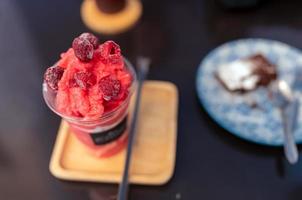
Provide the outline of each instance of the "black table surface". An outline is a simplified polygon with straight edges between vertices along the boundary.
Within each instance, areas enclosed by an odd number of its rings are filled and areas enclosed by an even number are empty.
[[[291,167],[284,158],[282,148],[265,147],[240,140],[215,124],[203,110],[196,95],[195,78],[197,67],[206,54],[215,47],[230,40],[249,37],[269,38],[285,42],[298,48],[302,48],[302,1],[268,0],[254,8],[243,10],[227,10],[216,0],[172,0],[168,1],[154,0],[144,0],[144,16],[134,28],[125,33],[113,36],[98,35],[102,40],[113,39],[121,45],[124,55],[133,62],[138,54],[149,54],[154,62],[148,79],[165,80],[175,83],[180,91],[179,104],[177,158],[174,176],[165,186],[145,186],[131,185],[130,198],[139,200],[144,199],[195,199],[212,200],[231,199],[260,200],[264,199],[285,200],[302,200],[302,161]],[[82,32],[89,31],[81,20],[79,11],[82,0],[0,0],[0,7],[0,131],[0,199],[63,200],[92,199],[90,200],[112,199],[117,191],[117,184],[102,184],[80,183],[58,180],[50,174],[48,167],[60,119],[46,107],[41,95],[41,83],[44,70],[58,59],[60,53],[69,47],[73,38]]]

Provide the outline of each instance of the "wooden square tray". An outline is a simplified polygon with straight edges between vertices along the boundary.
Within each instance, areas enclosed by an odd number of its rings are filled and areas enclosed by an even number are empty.
[[[178,98],[178,92],[176,86],[172,83],[160,81],[146,81],[143,87],[140,112],[139,115],[136,139],[134,144],[132,160],[129,179],[131,183],[149,185],[160,185],[165,183],[173,176],[176,154],[177,124]],[[71,134],[67,123],[62,121],[50,161],[50,171],[55,177],[66,180],[96,182],[117,183],[121,180],[125,157],[125,150],[114,156],[109,158],[97,158],[90,154],[84,145],[77,140],[73,134]],[[130,113],[133,106],[131,104],[130,109]]]

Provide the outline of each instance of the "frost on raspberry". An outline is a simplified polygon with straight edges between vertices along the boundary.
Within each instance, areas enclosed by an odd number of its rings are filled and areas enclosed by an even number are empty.
[[[82,33],[79,37],[79,38],[83,38],[81,39],[87,40],[93,45],[94,49],[98,49],[97,48],[99,44],[99,40],[96,36],[91,33]]]
[[[80,88],[85,90],[96,84],[96,78],[94,74],[90,72],[86,71],[80,71],[74,74],[74,79],[69,82],[72,82],[72,86],[79,86]]]
[[[118,97],[121,90],[121,84],[119,80],[116,77],[112,76],[107,76],[100,79],[99,83],[99,87],[103,94],[103,99],[107,101],[114,100],[116,100]]]
[[[89,40],[81,38],[82,37],[78,37],[73,40],[72,47],[74,50],[75,56],[80,60],[84,62],[88,62],[88,61],[92,60],[94,51],[94,47],[93,44],[90,43]]]
[[[44,75],[44,79],[48,86],[53,90],[57,91],[58,89],[58,83],[61,79],[63,75],[64,71],[65,70],[61,67],[59,66],[55,66],[53,67],[49,67],[46,71]]]
[[[118,64],[121,60],[122,59],[120,46],[113,41],[109,40],[111,41],[107,41],[101,45],[101,56],[111,64]]]

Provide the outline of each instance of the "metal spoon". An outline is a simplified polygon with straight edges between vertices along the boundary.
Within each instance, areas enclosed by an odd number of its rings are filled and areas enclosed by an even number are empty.
[[[272,88],[272,92],[275,105],[280,108],[283,125],[284,131],[283,130],[284,136],[284,152],[286,157],[289,162],[289,163],[294,164],[298,161],[298,152],[297,147],[295,141],[294,142],[293,132],[297,119],[299,104],[298,100],[294,97],[292,90],[286,82],[282,80],[278,80],[273,84]]]
[[[133,115],[129,130],[128,137],[128,142],[126,158],[123,175],[122,181],[119,188],[118,195],[118,200],[125,200],[127,199],[128,191],[128,187],[129,169],[131,160],[132,150],[136,129],[137,119],[140,101],[141,91],[143,82],[149,70],[150,60],[149,58],[143,57],[138,57],[137,61],[138,79],[138,85]]]

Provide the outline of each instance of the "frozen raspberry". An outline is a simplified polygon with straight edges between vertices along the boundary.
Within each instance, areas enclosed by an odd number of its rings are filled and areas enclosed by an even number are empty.
[[[83,33],[78,37],[83,39],[86,40],[88,40],[93,46],[95,50],[98,46],[99,44],[99,41],[97,37],[91,33]]]
[[[106,41],[101,47],[101,56],[109,61],[109,62],[114,63],[120,60],[121,56],[121,51],[120,46],[113,41]]]
[[[85,90],[92,86],[96,84],[96,79],[95,75],[94,75],[90,72],[85,72],[81,71],[74,74],[74,81],[70,81],[70,83],[75,84],[80,87],[80,88]]]
[[[75,55],[77,58],[84,62],[90,61],[93,57],[94,49],[93,45],[89,42],[89,40],[78,37],[73,40],[72,47],[74,49]]]
[[[99,82],[99,87],[103,94],[103,99],[107,101],[114,100],[118,97],[121,89],[121,84],[119,80],[118,80],[113,76],[105,76],[107,77],[103,77]]]
[[[57,91],[58,89],[58,83],[62,77],[63,73],[64,73],[64,69],[62,67],[58,66],[53,66],[55,67],[49,67],[46,71],[44,75],[44,79],[48,86],[53,90]]]

